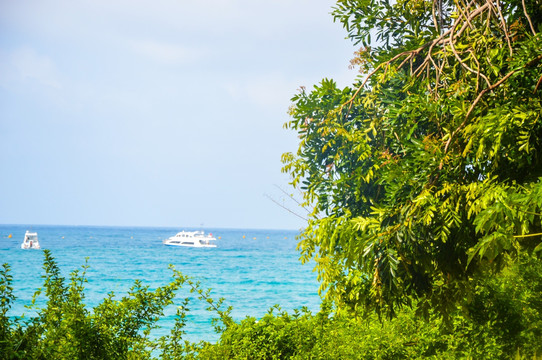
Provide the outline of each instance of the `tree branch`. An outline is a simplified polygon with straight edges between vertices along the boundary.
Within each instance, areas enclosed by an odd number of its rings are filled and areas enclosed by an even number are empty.
[[[535,35],[536,37],[536,32],[534,28],[531,20],[529,15],[528,14],[526,9],[525,0],[522,0],[522,4],[523,10],[529,24],[531,30],[534,36]]]
[[[496,7],[498,11],[500,20],[501,20],[502,28],[506,38],[510,53],[510,57],[511,56],[513,55],[513,51],[510,38],[508,32],[505,21],[504,17],[501,11],[499,0],[497,0],[496,3],[497,6]],[[491,0],[486,0],[489,1]]]
[[[503,83],[511,76],[516,73],[517,69],[513,70],[496,83],[489,87],[481,91],[475,100],[471,105],[463,121],[457,129],[453,131],[445,146],[444,153],[446,153],[449,146],[455,134],[456,134],[465,126],[468,119],[473,110],[477,104],[481,99],[485,93],[491,91]]]

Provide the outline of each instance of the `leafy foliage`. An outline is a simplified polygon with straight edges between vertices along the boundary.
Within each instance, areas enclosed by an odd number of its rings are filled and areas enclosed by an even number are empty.
[[[475,289],[475,279],[490,270],[501,269],[507,254],[542,250],[542,6],[541,0],[509,1],[477,0],[471,2],[410,0],[393,2],[382,0],[339,0],[333,12],[335,20],[341,22],[352,40],[363,45],[351,64],[360,67],[362,74],[355,86],[339,89],[332,80],[325,79],[310,91],[304,88],[294,97],[290,113],[293,119],[285,126],[298,132],[300,139],[299,152],[283,154],[284,171],[291,174],[293,186],[303,191],[306,206],[314,208],[299,245],[304,261],[315,259],[323,292],[340,308],[357,312],[372,311],[391,316],[401,307],[416,302],[419,311],[427,315],[431,308],[447,317],[458,303],[468,302]]]
[[[249,317],[237,322],[230,317],[230,308],[222,310],[223,300],[213,301],[208,290],[203,290],[199,284],[174,271],[172,283],[152,291],[137,281],[127,296],[117,301],[110,294],[91,312],[83,305],[85,273],[72,272],[70,285],[66,285],[53,258],[45,251],[44,291],[48,301],[36,317],[25,322],[6,316],[13,299],[9,267],[6,263],[0,271],[0,359],[205,359],[454,359],[458,358],[499,359],[519,358],[536,359],[542,357],[542,296],[542,263],[533,256],[523,255],[519,261],[506,269],[501,276],[482,279],[477,283],[471,303],[465,309],[452,311],[449,326],[431,310],[428,321],[419,318],[413,310],[406,308],[400,311],[394,319],[381,321],[373,314],[361,319],[334,312],[329,302],[323,302],[320,311],[314,315],[306,308],[288,313],[275,306],[259,320]],[[216,344],[205,342],[191,343],[183,339],[189,298],[183,299],[177,309],[177,317],[169,335],[156,339],[149,335],[165,305],[173,301],[174,292],[182,285],[186,285],[217,315],[216,330],[222,335]]]
[[[429,359],[458,359],[463,358],[486,359],[504,359],[517,358],[536,359],[542,357],[541,331],[542,309],[541,305],[542,265],[535,257],[524,256],[521,261],[507,269],[502,277],[486,278],[477,285],[471,304],[467,308],[451,313],[450,326],[446,325],[438,314],[431,312],[428,321],[419,318],[413,310],[404,308],[394,319],[381,321],[373,314],[361,319],[330,312],[330,307],[324,303],[320,312],[313,316],[306,308],[289,315],[277,306],[259,320],[249,317],[227,328],[216,345],[207,344],[198,351],[201,359]]]
[[[58,266],[48,250],[44,250],[44,286],[34,294],[34,300],[43,292],[48,301],[44,308],[37,308],[38,316],[23,323],[18,318],[12,319],[6,315],[9,305],[14,299],[12,291],[8,265],[4,264],[4,269],[0,274],[0,283],[2,311],[1,323],[2,337],[0,343],[0,351],[4,359],[24,358],[29,359],[149,359],[152,351],[157,348],[157,344],[149,338],[150,331],[156,327],[156,323],[163,314],[164,307],[172,303],[176,292],[188,279],[174,269],[173,280],[170,284],[152,291],[137,280],[127,295],[116,301],[113,292],[91,311],[83,304],[84,294],[85,273],[87,265],[83,266],[83,272],[73,271],[70,276],[70,283],[66,284]],[[176,329],[182,328],[183,308],[178,313]],[[178,330],[175,340],[183,334]]]

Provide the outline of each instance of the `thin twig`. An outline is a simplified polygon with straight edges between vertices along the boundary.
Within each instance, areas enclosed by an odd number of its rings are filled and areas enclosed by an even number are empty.
[[[399,64],[398,69],[402,68],[403,64],[404,65],[410,58],[411,60],[412,54],[411,54],[405,58],[401,64],[400,62],[400,66]]]
[[[513,70],[502,78],[498,82],[487,88],[481,91],[477,98],[475,100],[471,105],[467,113],[464,121],[462,125],[464,125],[466,121],[470,115],[476,105],[485,93],[491,91],[499,86],[503,83],[510,77],[514,74],[516,73],[517,69]]]
[[[387,66],[403,56],[407,56],[407,60],[411,56],[418,54],[424,49],[436,43],[443,41],[444,37],[451,31],[449,30],[438,38],[428,42],[417,49],[412,51],[406,51],[402,53],[398,54],[391,59],[379,65],[370,73],[367,76],[360,86],[358,87],[356,91],[349,100],[342,104],[340,112],[344,106],[348,104],[349,106],[346,116],[349,114],[354,100],[355,100],[361,91],[372,76],[383,67]],[[400,66],[407,62],[403,61]]]
[[[459,31],[454,35],[458,37],[470,26],[472,26],[470,22],[473,19],[488,8],[489,7],[490,9],[490,5],[486,2],[485,4],[475,10],[467,16],[463,25]],[[469,7],[474,4],[474,1],[470,1],[472,2],[467,6]],[[456,20],[456,24],[460,21],[461,17],[461,16]]]
[[[480,81],[479,81],[481,73],[480,72],[480,65],[475,55],[472,51],[472,49],[469,49],[469,51],[471,54],[474,61],[476,62],[478,70],[477,72],[476,85],[476,92],[480,91],[479,90],[480,85]]]
[[[293,201],[300,207],[301,207],[310,214],[311,212],[310,210],[296,199],[295,200],[294,196],[288,193],[283,189],[279,186],[275,184],[274,186],[280,190],[281,192],[287,196]]]
[[[482,76],[484,78],[490,88],[492,86],[488,78],[484,75],[479,72],[476,71],[471,68],[466,64],[464,62],[459,55],[456,50],[454,44],[454,33],[455,29],[459,23],[460,22],[456,22],[453,27],[452,25],[449,41],[449,42],[452,52],[462,67],[463,67],[474,74]],[[488,6],[487,3],[486,4],[470,15],[466,18],[473,18],[473,14],[479,12],[478,10],[482,9],[484,6]],[[462,28],[458,34],[465,28],[466,28],[467,23],[464,23],[464,24]]]
[[[432,5],[432,16],[434,25],[436,30],[440,33],[440,29],[438,25],[437,18],[436,19],[435,5],[438,0],[433,0]]]
[[[541,76],[537,83],[533,92],[533,94],[536,93],[536,92],[541,84],[542,82],[542,76]]]
[[[468,119],[473,110],[485,93],[491,91],[503,83],[518,70],[516,69],[509,73],[496,83],[489,87],[481,91],[477,97],[471,105],[463,121],[457,129],[453,131],[445,146],[444,153],[446,153],[449,145],[455,134],[456,134],[465,126]]]
[[[470,23],[469,15],[468,17],[466,13],[468,10],[468,6],[469,8],[472,4],[472,2],[468,5],[461,2],[461,4],[457,4],[457,10],[460,12],[461,16],[465,17],[465,20],[469,27],[472,29],[474,28],[471,22]],[[466,9],[464,10],[463,11],[463,6]]]
[[[496,2],[500,20],[501,20],[502,28],[504,33],[509,47],[510,55],[511,56],[513,55],[513,51],[510,38],[508,32],[505,20],[503,15],[501,11],[500,4],[499,0],[496,1]]]
[[[526,63],[524,66],[516,68],[510,72],[502,78],[497,82],[489,87],[481,91],[469,108],[465,117],[465,118],[458,128],[451,133],[450,137],[446,143],[444,153],[446,153],[449,146],[455,134],[456,134],[465,126],[468,119],[475,107],[484,95],[488,92],[493,90],[499,86],[503,83],[520,69],[534,66],[539,63],[542,59],[542,53],[540,55]],[[537,86],[535,88],[535,92],[538,87],[542,81],[542,77],[538,82]]]
[[[512,236],[515,238],[535,237],[533,236],[542,236],[542,233],[536,233],[534,234],[517,235]]]
[[[298,214],[285,206],[281,204],[277,201],[268,195],[266,194],[263,195],[266,197],[274,203],[282,208],[286,210],[292,214],[304,220],[304,221],[308,221],[308,219]]]
[[[535,35],[536,37],[536,32],[534,28],[529,15],[528,15],[525,3],[525,0],[522,0],[522,5],[524,12],[525,15],[530,26],[530,28],[534,36]]]

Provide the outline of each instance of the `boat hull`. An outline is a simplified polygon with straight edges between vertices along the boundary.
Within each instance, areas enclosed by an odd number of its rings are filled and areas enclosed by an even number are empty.
[[[202,248],[214,248],[218,246],[212,242],[217,240],[210,234],[206,234],[202,231],[194,231],[192,232],[182,231],[173,236],[167,239],[163,240],[163,244],[169,246],[191,247]]]
[[[22,243],[24,244],[21,244],[21,249],[26,249],[24,250],[30,249],[34,249],[38,250],[42,248],[40,246],[38,243],[37,245],[33,244],[32,245],[26,244]]]
[[[216,248],[217,246],[218,245],[212,244],[205,245],[187,244],[180,244],[168,243],[164,242],[164,245],[168,246],[187,247],[207,248]]]

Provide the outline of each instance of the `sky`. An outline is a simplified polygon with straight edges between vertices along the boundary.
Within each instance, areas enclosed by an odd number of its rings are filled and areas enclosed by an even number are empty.
[[[341,86],[349,86],[357,74],[348,67],[355,49],[339,23],[334,23],[330,14],[334,2],[326,0],[79,0],[0,0],[0,224],[206,227],[223,228],[300,229],[306,223],[269,199],[301,213],[281,190],[298,195],[289,185],[289,177],[281,172],[281,153],[297,150],[298,138],[293,131],[283,129],[291,99],[301,86],[311,87],[325,78],[333,78]]]

